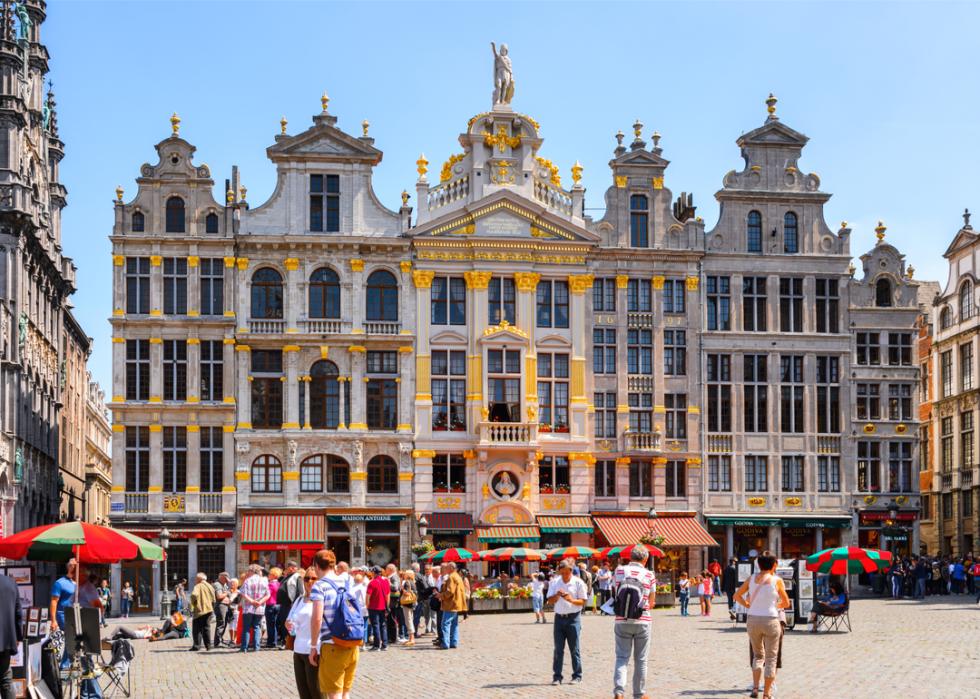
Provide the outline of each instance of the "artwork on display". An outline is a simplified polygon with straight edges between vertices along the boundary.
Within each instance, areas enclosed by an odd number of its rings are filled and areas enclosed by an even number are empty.
[[[47,620],[42,622],[40,622],[38,635],[45,638],[48,634],[50,629],[50,624]]]
[[[800,599],[800,616],[804,617],[808,617],[812,610],[814,604],[812,599]]]
[[[29,621],[38,621],[40,617],[40,608],[34,607],[29,609],[28,616]]]
[[[42,658],[43,650],[41,642],[28,645],[27,680],[29,685],[33,686],[43,682],[42,677]]]
[[[813,583],[812,579],[801,579],[799,584],[800,586],[799,592],[801,600],[812,600],[814,595]]]
[[[751,576],[752,572],[752,563],[738,563],[738,577],[739,581],[745,581]]]
[[[807,569],[806,570],[805,561],[800,561],[798,567],[800,580],[811,580],[813,577],[813,572]]]
[[[13,579],[17,585],[31,585],[33,582],[33,569],[28,566],[10,566],[6,568],[6,574]]]
[[[508,499],[514,496],[518,489],[519,481],[515,475],[508,471],[501,471],[494,475],[491,481],[491,486],[495,494],[499,497],[504,499]]]
[[[39,623],[36,621],[29,621],[27,627],[27,637],[37,637],[38,633]]]
[[[23,644],[18,644],[17,653],[12,655],[10,661],[10,668],[16,668],[23,667],[24,663]]]
[[[41,621],[45,621],[48,620],[49,610],[47,607],[42,607],[41,610]]]
[[[25,679],[13,679],[12,684],[16,699],[27,699],[27,683]]]
[[[26,609],[27,608],[33,607],[34,597],[34,593],[33,586],[28,585],[26,586],[18,586],[18,594],[20,598],[22,608]]]

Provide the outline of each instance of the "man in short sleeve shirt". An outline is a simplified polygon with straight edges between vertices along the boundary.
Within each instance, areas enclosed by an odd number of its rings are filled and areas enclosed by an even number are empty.
[[[645,689],[647,662],[650,642],[651,626],[650,609],[655,606],[656,580],[654,572],[647,569],[646,564],[650,554],[643,545],[637,544],[632,549],[629,564],[617,567],[613,577],[613,593],[614,599],[626,578],[638,581],[642,587],[640,602],[641,615],[637,619],[629,619],[617,615],[615,619],[615,647],[614,694],[615,699],[624,699],[629,662],[631,655],[637,659],[633,677],[633,697],[638,699],[646,696]]]
[[[560,685],[563,678],[564,647],[567,642],[572,663],[572,685],[582,682],[582,668],[580,648],[581,622],[581,613],[584,607],[588,593],[587,586],[581,578],[572,574],[576,564],[570,559],[564,559],[559,566],[559,575],[551,580],[548,589],[548,602],[554,604],[554,613],[553,636],[554,640],[553,679],[552,685]]]

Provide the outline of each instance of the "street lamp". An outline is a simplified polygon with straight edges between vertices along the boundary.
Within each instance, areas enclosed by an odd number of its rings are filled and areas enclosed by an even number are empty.
[[[420,537],[423,539],[425,538],[428,532],[428,521],[424,514],[423,514],[418,522],[418,529]]]
[[[657,517],[658,515],[657,511],[656,511],[655,507],[652,506],[648,512],[648,518],[652,519]]]
[[[167,566],[167,552],[170,541],[170,532],[168,528],[164,527],[161,531],[159,536],[160,544],[164,551],[163,570],[163,591],[161,603],[161,619],[168,619],[170,615],[170,604],[168,587]]]

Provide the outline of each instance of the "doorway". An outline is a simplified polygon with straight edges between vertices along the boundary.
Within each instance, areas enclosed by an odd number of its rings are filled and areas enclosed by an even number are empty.
[[[153,575],[153,563],[149,561],[126,561],[121,564],[121,575],[123,584],[129,582],[134,591],[133,602],[131,614],[150,613],[153,608],[153,601],[155,594]]]

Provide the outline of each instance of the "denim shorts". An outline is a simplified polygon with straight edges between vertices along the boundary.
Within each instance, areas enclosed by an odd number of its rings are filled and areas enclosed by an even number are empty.
[[[543,608],[543,603],[544,601],[543,596],[536,595],[532,595],[532,607],[534,612],[541,612]]]

